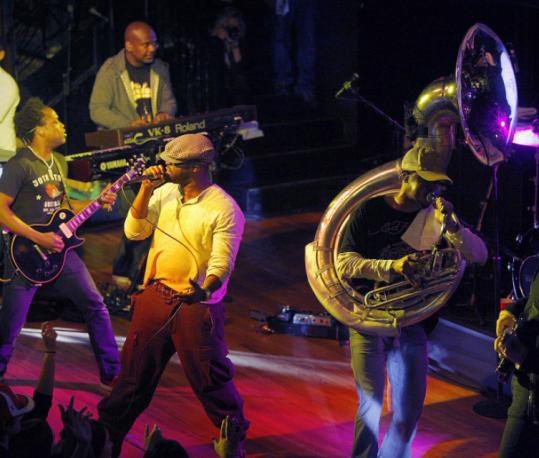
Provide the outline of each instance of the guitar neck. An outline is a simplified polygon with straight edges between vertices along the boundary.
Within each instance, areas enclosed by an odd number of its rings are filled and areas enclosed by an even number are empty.
[[[101,202],[100,204],[99,199],[94,200],[81,211],[66,223],[70,231],[74,232],[96,212],[102,207]],[[133,178],[138,173],[133,169],[131,169],[123,175],[115,182],[111,186],[106,192],[116,193],[120,190],[122,186]]]

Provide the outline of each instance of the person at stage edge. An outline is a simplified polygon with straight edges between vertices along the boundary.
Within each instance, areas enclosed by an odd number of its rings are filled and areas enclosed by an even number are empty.
[[[539,356],[539,275],[536,275],[530,289],[529,297],[512,303],[500,313],[496,326],[497,337],[495,341],[494,347],[501,357],[506,358],[515,364],[516,369],[511,382],[512,402],[508,410],[508,415],[501,441],[499,452],[499,458],[521,458],[537,456],[539,448],[539,403],[538,392]],[[522,320],[520,330],[504,339],[505,332],[511,330],[516,323],[519,316]]]
[[[15,155],[16,147],[16,138],[14,124],[14,115],[20,99],[18,86],[13,77],[0,66],[0,94],[2,94],[2,102],[0,105],[0,175],[1,177],[3,164],[10,158]],[[6,47],[4,39],[0,36],[0,62],[3,61],[6,55]]]
[[[446,173],[448,160],[433,149],[428,139],[421,139],[403,156],[400,188],[397,193],[368,200],[353,213],[346,228],[336,263],[337,272],[344,280],[353,283],[360,281],[371,290],[377,282],[391,282],[406,277],[416,284],[420,281],[416,273],[417,264],[414,260],[414,252],[428,250],[439,241],[441,229],[445,223],[444,238],[459,251],[468,262],[485,263],[488,253],[483,241],[460,223],[451,203],[439,195],[445,185],[452,182]],[[399,337],[386,337],[350,329],[351,360],[359,401],[356,418],[352,457],[410,457],[412,443],[425,400],[427,375],[427,326],[425,322],[402,328]],[[391,423],[380,447],[378,447],[379,426],[384,398],[386,369],[391,388],[393,414]]]
[[[67,200],[64,179],[68,170],[63,156],[52,151],[66,142],[66,131],[56,112],[37,98],[30,98],[22,109],[15,116],[16,135],[25,142],[26,146],[18,151],[7,163],[0,181],[0,225],[9,231],[31,240],[46,250],[61,252],[64,248],[63,238],[54,232],[38,232],[29,224],[46,224],[55,211],[65,205],[72,206],[75,212],[80,211],[88,202]],[[119,371],[119,354],[108,313],[101,296],[85,265],[73,249],[66,253],[64,269],[53,285],[78,307],[84,317],[97,363],[102,384],[108,386]],[[3,285],[3,303],[0,309],[0,377],[4,375],[13,352],[15,341],[24,324],[28,310],[38,287],[16,273],[11,261],[6,257],[4,269],[4,279],[12,279]],[[110,210],[116,198],[115,194],[105,191],[98,199],[105,209]]]
[[[177,109],[176,99],[173,94],[168,65],[154,56],[159,48],[155,31],[147,24],[143,22],[133,22],[127,26],[124,33],[125,47],[116,55],[106,60],[97,73],[89,104],[90,116],[93,122],[102,128],[113,129],[135,126],[174,119]]]
[[[154,122],[173,120],[177,109],[176,99],[173,94],[168,65],[155,57],[158,47],[156,32],[145,22],[133,22],[127,26],[124,33],[125,47],[115,56],[108,59],[97,73],[89,104],[90,117],[100,128],[109,129],[124,128],[130,126],[140,126]],[[142,274],[143,264],[149,248],[149,241],[129,241],[123,236],[112,266],[113,279],[118,286],[127,289],[138,280],[138,273]],[[120,196],[119,210],[120,216],[125,217],[136,192],[128,186]]]
[[[144,279],[144,290],[132,297],[133,316],[121,357],[121,371],[110,396],[101,401],[98,407],[101,421],[108,427],[114,444],[115,456],[119,455],[122,441],[140,413],[149,405],[162,373],[169,359],[176,352],[190,384],[213,424],[218,427],[226,420],[238,424],[242,432],[235,443],[231,443],[227,456],[243,456],[243,440],[249,424],[243,416],[243,402],[233,382],[233,366],[227,355],[228,351],[224,339],[224,298],[240,244],[245,222],[244,216],[235,201],[217,185],[211,183],[209,168],[215,157],[214,146],[204,134],[186,134],[169,141],[161,158],[167,166],[152,166],[144,173],[160,179],[143,181],[125,223],[124,230],[129,239],[152,238]]]

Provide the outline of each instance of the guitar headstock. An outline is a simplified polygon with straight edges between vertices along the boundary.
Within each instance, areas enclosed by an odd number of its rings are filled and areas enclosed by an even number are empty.
[[[146,168],[147,160],[143,155],[136,155],[131,158],[128,161],[130,169],[130,172],[133,172],[133,176],[142,175],[142,174]]]
[[[125,173],[117,180],[115,182],[105,189],[105,191],[110,192],[117,193],[125,184],[130,182],[138,176],[142,175],[146,167],[147,159],[142,155],[134,156],[128,160],[130,166],[129,170]]]

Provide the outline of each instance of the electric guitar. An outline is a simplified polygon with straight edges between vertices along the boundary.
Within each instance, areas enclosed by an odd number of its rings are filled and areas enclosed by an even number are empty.
[[[514,348],[520,349],[522,351],[528,350],[538,345],[539,335],[539,320],[527,320],[524,313],[520,315],[515,324],[509,331],[506,331],[502,339],[502,345],[506,350],[511,340]],[[507,358],[501,358],[497,366],[496,371],[497,378],[500,383],[506,383],[509,377],[515,368],[515,363]]]
[[[71,250],[83,244],[85,239],[78,238],[76,230],[102,207],[97,198],[77,214],[67,209],[57,209],[47,224],[31,224],[32,229],[43,233],[53,232],[62,237],[65,246],[61,252],[53,252],[20,235],[14,235],[10,247],[10,258],[17,272],[32,283],[40,285],[52,282],[60,275],[63,269],[67,253]],[[142,173],[146,161],[142,156],[134,159],[133,167],[111,185],[107,192],[117,193],[123,185]]]

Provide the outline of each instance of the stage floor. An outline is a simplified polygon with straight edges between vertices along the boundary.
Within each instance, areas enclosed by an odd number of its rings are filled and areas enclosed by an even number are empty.
[[[231,302],[227,303],[226,334],[232,360],[236,367],[236,383],[245,401],[246,415],[251,422],[246,448],[250,457],[347,457],[351,449],[356,402],[356,395],[346,347],[340,347],[337,341],[275,334],[268,335],[258,332],[259,323],[249,318],[249,311],[255,310],[274,316],[284,304],[300,310],[322,311],[306,281],[303,257],[304,245],[312,239],[320,216],[318,212],[249,221],[229,290]],[[478,393],[430,375],[426,403],[413,448],[413,457],[495,457],[503,427],[503,421],[483,418],[473,412],[472,406],[482,398]],[[192,457],[213,457],[211,438],[219,433],[208,420],[184,377],[178,358],[173,357],[150,406],[139,418],[124,444],[122,457],[142,457],[144,424],[159,424],[165,437],[178,440]],[[97,369],[83,326],[63,321],[54,321],[59,331],[54,399],[50,419],[57,438],[62,426],[57,403],[66,404],[73,395],[78,409],[86,405],[96,416],[96,406],[103,394],[99,389]],[[28,323],[19,339],[5,379],[19,392],[31,393],[38,377],[42,357],[38,323]],[[111,262],[122,230],[118,227],[87,230],[84,257],[97,282],[110,281]],[[130,321],[119,317],[112,317],[119,347],[125,338]],[[382,431],[387,428],[390,417],[386,407],[382,423]]]

